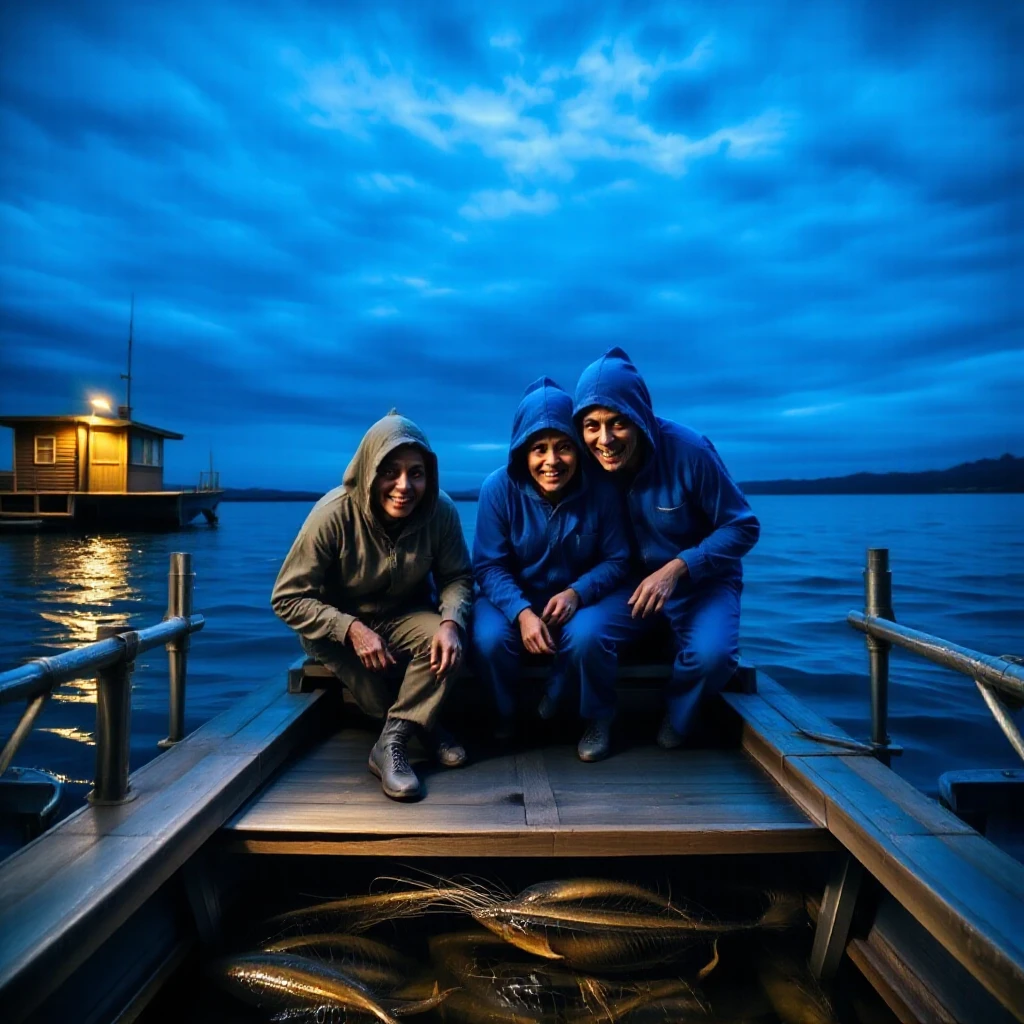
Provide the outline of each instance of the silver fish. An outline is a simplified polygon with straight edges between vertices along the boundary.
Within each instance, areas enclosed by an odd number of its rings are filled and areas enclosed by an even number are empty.
[[[775,896],[766,912],[754,920],[726,922],[694,915],[669,903],[659,907],[618,892],[609,895],[552,901],[537,899],[521,902],[515,900],[473,912],[476,921],[512,945],[546,959],[564,961],[567,965],[588,970],[633,970],[656,966],[671,960],[689,946],[728,932],[789,926],[803,911],[802,901],[790,896]]]
[[[309,935],[289,937],[264,944],[263,951],[274,953],[291,953],[324,961],[373,990],[389,992],[399,986],[414,973],[415,967],[412,962],[385,944],[363,936],[338,933],[318,933]]]
[[[227,958],[212,965],[210,973],[221,986],[241,1000],[262,1010],[286,1018],[317,1011],[340,1011],[366,1014],[384,1024],[398,1024],[397,1020],[385,1009],[365,986],[324,964],[291,954],[259,953]]]

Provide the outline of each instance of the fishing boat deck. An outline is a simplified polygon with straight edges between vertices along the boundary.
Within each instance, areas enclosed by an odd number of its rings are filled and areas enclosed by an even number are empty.
[[[360,728],[344,728],[290,764],[224,826],[250,852],[266,853],[424,855],[459,853],[474,856],[640,855],[731,852],[754,853],[809,851],[835,848],[826,829],[815,823],[740,748],[665,752],[652,745],[624,749],[603,763],[580,763],[573,745],[546,746],[486,757],[457,770],[420,764],[428,795],[418,804],[397,804],[383,795],[378,781],[367,769],[367,756],[375,735]]]

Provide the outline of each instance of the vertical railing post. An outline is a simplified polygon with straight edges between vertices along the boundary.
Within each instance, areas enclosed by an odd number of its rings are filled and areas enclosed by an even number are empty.
[[[130,737],[131,721],[131,678],[138,646],[138,634],[127,629],[126,625],[100,626],[97,638],[101,640],[116,636],[122,640],[124,648],[122,655],[114,665],[101,671],[97,678],[96,766],[94,787],[87,799],[94,804],[120,804],[134,798],[129,786]]]
[[[169,672],[169,732],[167,738],[157,744],[162,748],[168,748],[184,738],[185,694],[186,689],[187,659],[191,636],[186,632],[166,644]],[[194,574],[192,570],[191,553],[175,552],[170,555],[170,567],[168,577],[168,604],[165,620],[173,618],[189,618],[193,612]]]
[[[866,638],[870,669],[871,699],[871,742],[879,759],[888,765],[890,742],[887,729],[890,642],[878,639],[868,634]],[[865,598],[865,615],[894,621],[894,612],[892,606],[892,576],[889,566],[889,552],[887,548],[869,548],[867,552],[867,566],[864,572]]]

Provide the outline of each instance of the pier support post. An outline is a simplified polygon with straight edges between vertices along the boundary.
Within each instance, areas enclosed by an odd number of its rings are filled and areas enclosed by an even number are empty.
[[[890,642],[878,639],[868,634],[866,638],[870,668],[871,698],[871,744],[879,760],[888,765],[890,758],[890,742],[887,730]],[[869,548],[867,554],[867,566],[864,572],[865,600],[865,616],[894,620],[894,612],[892,606],[892,576],[889,566],[889,552],[887,548]]]
[[[858,861],[849,855],[844,855],[839,859],[828,881],[821,901],[809,964],[811,972],[817,980],[827,982],[834,977],[846,948],[856,902],[864,870]]]
[[[187,659],[191,635],[185,633],[166,644],[169,672],[169,731],[166,739],[159,741],[158,746],[165,749],[184,739],[184,724]],[[174,618],[189,618],[193,611],[194,573],[192,569],[191,553],[175,552],[170,555],[170,567],[168,577],[168,603],[165,621]]]
[[[94,788],[88,795],[89,803],[103,805],[124,803],[134,798],[129,785],[130,730],[131,726],[131,678],[139,645],[138,633],[127,629],[124,624],[99,627],[98,639],[119,638],[123,647],[122,655],[114,665],[101,671],[97,679],[96,766]]]

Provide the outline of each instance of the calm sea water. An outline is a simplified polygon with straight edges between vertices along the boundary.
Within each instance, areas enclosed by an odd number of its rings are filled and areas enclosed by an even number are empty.
[[[863,607],[862,571],[867,546],[889,546],[894,579],[894,607],[899,621],[989,654],[1024,654],[1024,495],[758,497],[752,501],[763,526],[761,542],[746,560],[742,647],[745,656],[856,736],[867,737],[869,718],[867,663],[863,637],[845,624],[846,611]],[[107,536],[0,535],[0,669],[92,641],[98,625],[128,620],[138,628],[160,621],[166,606],[166,578],[170,551],[191,551],[196,573],[195,608],[206,616],[207,627],[192,639],[186,724],[192,730],[267,679],[284,679],[285,666],[300,653],[296,639],[269,609],[269,595],[279,565],[310,506],[303,504],[231,504],[222,505],[219,527],[199,526],[173,534],[127,534]],[[940,772],[959,767],[1013,767],[1016,756],[989,715],[971,680],[893,651],[890,733],[907,751],[894,767],[921,789],[934,793]],[[68,779],[72,805],[88,790],[94,763],[95,698],[93,681],[83,679],[59,689],[15,762],[56,772]],[[156,742],[167,734],[167,659],[161,648],[142,656],[134,678],[132,768],[158,754]],[[467,536],[472,539],[477,505],[459,506]],[[0,710],[0,737],[6,737],[16,723],[14,708]]]

